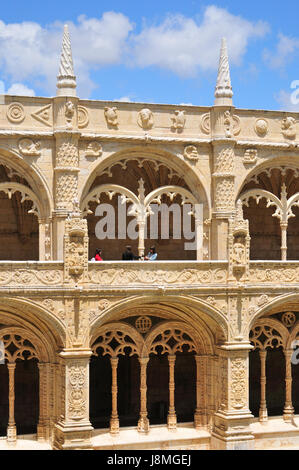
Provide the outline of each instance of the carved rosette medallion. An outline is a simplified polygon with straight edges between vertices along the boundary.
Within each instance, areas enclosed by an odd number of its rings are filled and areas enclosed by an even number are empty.
[[[89,117],[87,109],[81,106],[78,106],[78,128],[81,129],[87,127],[89,123]]]
[[[21,103],[13,103],[9,105],[7,112],[7,117],[9,121],[15,124],[19,124],[24,121],[25,117],[25,113],[24,108]]]
[[[255,130],[256,134],[260,137],[264,137],[268,134],[269,126],[268,122],[264,119],[258,119],[255,124]]]

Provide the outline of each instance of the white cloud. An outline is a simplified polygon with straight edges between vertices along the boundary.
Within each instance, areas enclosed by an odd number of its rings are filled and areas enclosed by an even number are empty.
[[[39,24],[32,22],[27,22],[12,24],[6,24],[0,20],[0,69],[4,79],[15,82],[30,80],[37,86],[43,87],[47,93],[55,93],[56,76],[59,68],[59,59],[62,37],[63,23],[57,22],[43,29]],[[81,97],[88,97],[95,86],[90,77],[90,71],[99,67],[119,63],[126,48],[126,40],[133,26],[127,17],[120,13],[106,12],[100,19],[94,18],[89,19],[84,16],[79,16],[77,24],[69,23],[72,39],[73,53],[75,65],[75,72],[78,78],[78,92]]]
[[[299,38],[294,38],[288,37],[282,34],[279,34],[279,39],[276,50],[273,54],[268,50],[264,50],[264,58],[270,67],[275,69],[278,68],[284,68],[288,62],[289,62],[293,59],[296,52],[299,52]]]
[[[29,88],[25,85],[21,83],[15,83],[9,88],[6,94],[10,95],[21,96],[35,96],[35,92],[34,90]]]
[[[164,22],[157,26],[145,27],[134,39],[134,45],[135,63],[141,67],[154,66],[170,70],[178,75],[187,77],[196,75],[199,68],[203,70],[214,70],[218,64],[221,37],[226,36],[228,41],[230,61],[235,64],[240,64],[245,53],[249,40],[258,37],[263,37],[269,30],[269,26],[261,21],[256,23],[250,22],[241,17],[230,14],[227,10],[214,6],[208,6],[205,11],[202,22],[198,25],[193,19],[178,15],[169,15]]]
[[[118,99],[113,100],[115,101],[120,102],[132,102],[131,98],[128,96],[124,96]]]

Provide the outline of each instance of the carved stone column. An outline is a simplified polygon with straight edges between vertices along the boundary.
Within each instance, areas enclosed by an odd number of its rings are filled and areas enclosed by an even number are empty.
[[[211,448],[217,450],[239,450],[253,449],[253,442],[254,438],[252,434],[249,426],[253,417],[249,409],[249,365],[248,354],[252,347],[249,343],[228,343],[218,348],[219,360],[220,383],[217,385],[220,389],[220,407],[218,411],[214,416],[214,424],[211,441]]]
[[[285,379],[286,387],[286,397],[284,409],[283,414],[284,421],[289,422],[293,422],[294,410],[292,403],[292,375],[291,360],[293,352],[293,350],[285,350],[284,352],[285,356],[286,370],[286,375]]]
[[[168,355],[169,369],[169,408],[167,424],[168,424],[168,429],[171,431],[176,431],[177,427],[177,420],[175,408],[175,376],[174,378],[175,366],[176,356],[174,355]]]
[[[73,209],[73,201],[78,199],[79,154],[79,138],[81,134],[78,130],[78,123],[77,112],[78,98],[72,96],[71,98],[59,96],[54,99],[54,134],[56,141],[56,152],[54,160],[54,191],[55,209],[53,215],[53,251],[54,259],[59,260],[63,260],[63,246],[64,224],[68,215]]]
[[[91,350],[65,350],[59,354],[62,362],[61,375],[61,384],[60,388],[61,396],[56,398],[61,400],[61,416],[59,422],[55,425],[54,445],[54,449],[66,450],[87,449],[91,449],[91,432],[93,429],[89,420],[89,365]]]
[[[117,357],[113,357],[109,360],[111,361],[112,373],[112,411],[110,423],[110,432],[113,436],[119,433],[119,426],[118,411],[117,400],[118,392],[117,375],[118,361],[119,361]]]
[[[49,437],[49,422],[50,418],[49,413],[49,403],[48,403],[50,392],[49,387],[48,389],[49,383],[48,379],[49,373],[49,364],[46,364],[38,362],[39,374],[39,420],[37,428],[37,436],[40,441],[47,440]]]
[[[281,230],[281,259],[282,261],[286,261],[287,259],[287,236],[288,222],[284,223],[282,223],[280,224]]]
[[[141,433],[149,433],[149,423],[147,411],[147,367],[149,360],[148,356],[147,358],[139,358],[140,366],[140,418],[138,424],[138,431]]]
[[[207,399],[206,392],[207,394],[206,385],[206,376],[207,372],[206,368],[206,364],[207,356],[201,356],[195,355],[196,367],[196,408],[194,418],[194,424],[195,428],[199,429],[205,427],[207,427],[208,423],[207,414],[207,402],[206,397]]]
[[[9,416],[7,432],[7,442],[11,445],[15,445],[17,441],[17,433],[15,419],[15,375],[16,363],[8,363],[7,365],[9,376]]]
[[[227,260],[228,256],[228,221],[233,215],[235,208],[235,156],[234,147],[236,142],[232,137],[232,133],[228,138],[225,129],[225,120],[224,115],[231,112],[225,108],[218,108],[213,110],[212,117],[213,128],[215,137],[213,141],[213,150],[214,170],[212,175],[213,181],[213,205],[212,228],[212,259]],[[233,116],[229,114],[232,128],[233,130]]]
[[[269,421],[268,420],[267,406],[266,399],[266,363],[267,351],[265,350],[260,350],[259,353],[260,357],[261,369],[260,383],[261,391],[260,405],[259,414],[259,420],[261,423]]]

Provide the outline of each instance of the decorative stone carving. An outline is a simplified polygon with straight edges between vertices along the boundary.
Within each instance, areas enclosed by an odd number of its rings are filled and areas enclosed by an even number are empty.
[[[66,174],[60,173],[56,178],[56,204],[58,209],[62,208],[69,207],[77,193],[78,183],[76,174]]]
[[[74,420],[81,419],[86,415],[86,408],[87,404],[86,395],[87,390],[85,385],[86,381],[86,367],[79,364],[74,363],[69,370],[69,384],[70,386],[68,404],[68,414],[70,418]]]
[[[137,319],[135,323],[135,326],[137,330],[138,331],[142,334],[146,334],[147,332],[151,330],[152,324],[150,317],[146,316],[142,316]]]
[[[185,126],[186,120],[185,112],[184,110],[180,111],[181,110],[176,110],[175,112],[175,116],[173,117],[171,117],[172,123],[172,127],[173,129],[179,131],[177,132],[182,132]]]
[[[296,314],[295,316],[294,312],[285,312],[282,316],[282,323],[288,328],[290,328],[295,324],[296,320]]]
[[[96,141],[91,141],[87,146],[85,153],[85,157],[99,157],[101,156],[103,152],[101,144]]]
[[[21,153],[25,156],[40,156],[41,154],[41,146],[40,142],[34,142],[32,139],[26,138],[19,140],[19,149]]]
[[[68,101],[65,106],[65,114],[67,125],[68,128],[72,128],[73,126],[72,124],[75,113],[75,105],[71,102],[73,101]]]
[[[52,105],[50,104],[48,105],[43,107],[37,111],[31,114],[31,116],[35,119],[48,127],[52,127],[52,119],[51,121],[52,113]]]
[[[81,219],[77,217],[73,217],[66,220],[65,229],[64,245],[65,257],[65,282],[69,282],[71,280],[71,276],[83,276],[82,280],[84,280],[88,271],[88,239],[87,222],[85,219]]]
[[[237,208],[235,217],[230,219],[229,228],[229,260],[230,280],[233,280],[233,276],[238,276],[238,278],[248,279],[249,273],[250,246],[249,225],[248,220],[244,220],[243,215],[242,202],[239,200],[237,204]]]
[[[77,168],[79,165],[79,159],[78,150],[77,146],[72,143],[68,142],[64,142],[59,148],[57,153],[56,164],[57,167],[64,167]]]
[[[237,409],[241,409],[245,407],[247,403],[247,381],[246,364],[246,360],[242,358],[236,358],[231,361],[231,404],[233,408]]]
[[[154,124],[154,119],[152,111],[146,108],[145,108],[141,110],[138,115],[138,125],[142,128],[146,130],[148,130],[152,128]]]
[[[235,156],[234,149],[232,148],[224,148],[216,155],[215,168],[215,172],[214,176],[217,175],[223,175],[227,174],[229,175],[233,174],[235,165]]]
[[[225,211],[230,211],[235,207],[234,199],[235,195],[234,190],[234,177],[229,178],[227,177],[220,177],[216,179],[215,190],[215,209],[220,212]]]
[[[269,301],[269,297],[265,294],[261,296],[257,301],[257,303],[258,307],[262,307],[268,303]]]
[[[267,134],[269,129],[269,125],[267,121],[264,119],[258,119],[255,124],[255,130],[256,134],[260,137],[265,137]]]
[[[206,134],[210,134],[211,130],[211,124],[210,113],[207,113],[203,115],[201,120],[200,127],[203,133]]]
[[[188,145],[190,146],[185,147],[184,152],[184,157],[189,160],[193,161],[197,161],[199,159],[199,155],[197,147],[193,145]]]
[[[245,152],[243,160],[244,165],[245,164],[255,164],[257,161],[258,155],[258,151],[255,149],[247,149]]]
[[[78,106],[78,128],[81,129],[87,127],[89,123],[89,117],[88,112],[86,108],[82,106]]]
[[[9,121],[15,124],[19,124],[24,121],[25,117],[25,113],[24,108],[21,103],[13,103],[9,105],[7,112],[7,117]]]
[[[292,117],[288,117],[284,119],[283,118],[281,125],[282,133],[285,138],[290,139],[295,139],[296,137],[296,120]]]
[[[113,108],[105,107],[104,112],[105,116],[108,126],[115,128],[118,127],[119,124],[118,119],[118,112],[117,107],[111,107]]]
[[[230,111],[228,110],[224,112],[224,119],[223,123],[224,123],[225,136],[228,138],[232,138],[232,136],[236,136],[240,133],[241,129],[240,122],[241,122],[239,117],[235,115],[232,116]]]

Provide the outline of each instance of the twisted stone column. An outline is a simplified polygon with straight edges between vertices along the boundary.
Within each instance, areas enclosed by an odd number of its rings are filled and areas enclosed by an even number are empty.
[[[147,365],[149,361],[149,357],[145,358],[139,358],[140,366],[140,418],[138,424],[138,431],[141,433],[149,433],[149,423],[147,411]]]
[[[111,361],[112,373],[112,411],[110,423],[110,433],[115,435],[119,433],[119,423],[117,405],[118,386],[117,383],[117,373],[118,361],[119,361],[117,357],[113,357],[109,360]]]
[[[9,363],[7,364],[9,375],[9,416],[7,432],[7,442],[12,445],[16,444],[17,440],[17,436],[15,418],[15,373],[16,363]]]
[[[286,384],[286,397],[284,409],[283,414],[284,421],[288,422],[292,422],[294,413],[294,409],[292,403],[292,376],[291,363],[291,359],[293,352],[293,350],[285,350],[284,353],[285,354],[286,370],[285,382]]]
[[[167,419],[168,425],[168,429],[171,431],[176,431],[177,427],[177,420],[175,408],[175,382],[174,373],[176,357],[175,355],[168,355],[169,367],[169,406],[168,421]]]
[[[261,367],[260,386],[260,391],[261,395],[260,399],[259,420],[261,422],[267,422],[268,420],[267,408],[266,399],[266,361],[267,351],[265,350],[261,350],[259,351]]]

